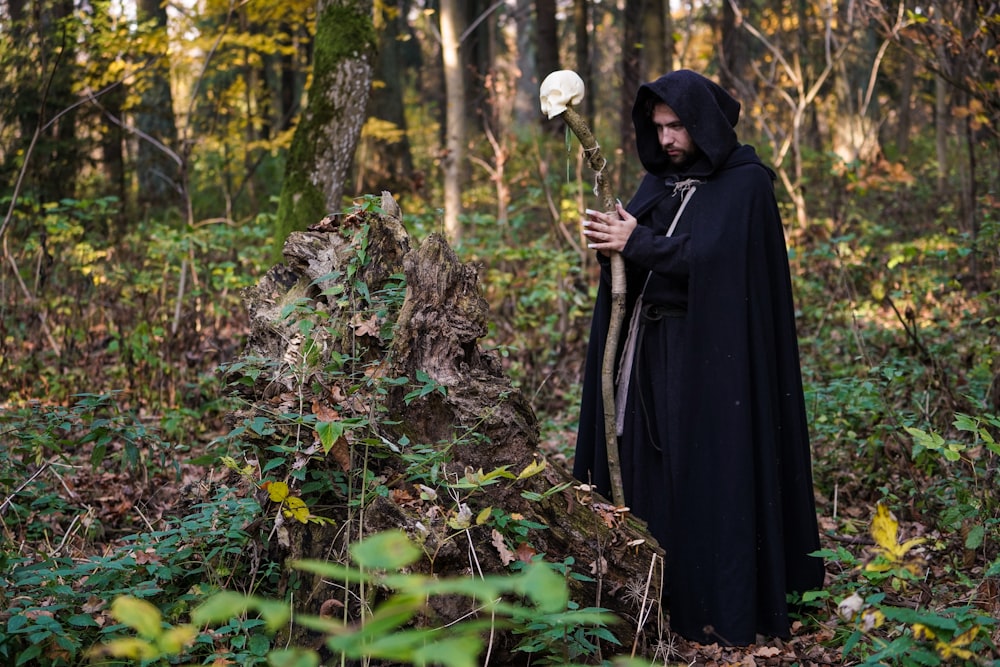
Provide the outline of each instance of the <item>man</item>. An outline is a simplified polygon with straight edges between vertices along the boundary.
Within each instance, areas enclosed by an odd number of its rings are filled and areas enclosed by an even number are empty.
[[[682,69],[640,87],[633,108],[638,154],[646,172],[630,204],[611,215],[588,210],[583,230],[603,265],[587,358],[574,475],[610,497],[600,373],[610,310],[608,252],[620,252],[628,269],[627,335],[619,350],[618,397],[619,447],[626,506],[647,524],[666,552],[666,592],[672,630],[693,641],[741,645],[753,643],[757,635],[788,637],[790,626],[786,593],[820,588],[825,574],[821,559],[807,555],[819,548],[807,430],[786,247],[773,189],[774,173],[763,165],[752,147],[738,143],[735,131],[741,105],[719,86],[695,72]]]

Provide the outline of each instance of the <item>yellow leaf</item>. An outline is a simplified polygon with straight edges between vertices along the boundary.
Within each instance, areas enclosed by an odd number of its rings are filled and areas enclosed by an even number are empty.
[[[192,625],[180,625],[171,628],[162,634],[157,641],[158,646],[163,653],[173,655],[177,655],[181,653],[183,649],[193,643],[197,636],[198,632]]]
[[[99,653],[121,658],[127,658],[135,660],[149,660],[158,657],[158,653],[154,646],[145,640],[133,637],[128,637],[115,640],[104,644]]]
[[[981,628],[980,626],[974,626],[960,635],[952,639],[951,644],[954,647],[965,646],[972,643],[978,635]]]
[[[898,523],[886,506],[880,503],[877,506],[876,514],[872,521],[871,528],[871,535],[877,544],[883,549],[891,552],[894,548],[898,547]]]
[[[270,499],[274,502],[281,502],[289,497],[289,486],[284,482],[269,482],[266,487],[268,491]]]
[[[898,541],[898,522],[886,506],[880,503],[877,507],[876,515],[873,519],[870,531],[872,537],[878,546],[877,550],[884,554],[891,562],[898,563],[903,559],[908,551],[918,544],[927,541],[923,538],[917,538],[909,540],[901,545]]]
[[[917,623],[912,626],[914,637],[919,640],[931,640],[935,638],[935,633],[930,628],[923,624]]]
[[[537,461],[534,461],[524,468],[517,477],[518,480],[523,480],[540,472],[545,469],[546,465],[545,460],[541,460]]]
[[[119,622],[133,629],[141,636],[147,639],[155,639],[162,634],[161,615],[159,610],[148,601],[126,596],[120,596],[112,602],[110,613]]]
[[[296,496],[288,496],[285,501],[285,508],[284,513],[286,517],[293,518],[302,523],[307,523],[310,515],[309,509],[305,502],[300,498]]]
[[[885,620],[885,617],[882,611],[878,609],[869,609],[862,612],[860,621],[865,632],[871,632],[873,629],[881,627]]]
[[[492,507],[487,507],[478,514],[476,520],[476,525],[483,525],[490,518],[492,511]]]
[[[935,648],[940,656],[945,659],[949,659],[953,657],[966,660],[972,659],[975,655],[970,651],[942,641],[937,641]]]

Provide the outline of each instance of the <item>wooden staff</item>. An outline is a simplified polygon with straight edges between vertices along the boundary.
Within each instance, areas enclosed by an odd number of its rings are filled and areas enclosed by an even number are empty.
[[[612,282],[610,320],[603,353],[602,374],[602,393],[607,459],[610,477],[613,503],[620,507],[624,506],[624,494],[616,428],[615,389],[614,385],[616,356],[626,305],[626,278],[624,260],[618,252],[610,252]],[[608,177],[607,161],[602,154],[600,147],[586,122],[567,101],[561,115],[570,129],[581,143],[590,167],[596,173],[596,190],[604,212],[617,214],[616,201],[611,192],[611,187]]]

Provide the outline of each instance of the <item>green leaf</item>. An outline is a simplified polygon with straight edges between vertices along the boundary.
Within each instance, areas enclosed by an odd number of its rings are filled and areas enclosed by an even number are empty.
[[[978,549],[983,544],[985,533],[985,527],[981,524],[977,524],[970,529],[965,540],[965,548],[972,550]]]
[[[562,577],[555,572],[545,562],[533,562],[527,567],[517,586],[518,592],[529,597],[541,613],[559,612],[565,610],[569,599],[568,589]]]
[[[71,625],[78,627],[97,627],[98,625],[92,616],[85,614],[75,614],[66,621]]]
[[[391,530],[376,534],[350,546],[351,558],[359,565],[367,568],[387,570],[396,570],[416,562],[422,555],[422,551],[410,541],[403,531]]]
[[[219,624],[246,613],[249,605],[249,597],[242,594],[229,591],[223,591],[212,596],[192,611],[191,616],[192,623],[199,626]]]
[[[376,609],[373,615],[357,630],[348,634],[328,638],[327,646],[353,657],[370,656],[374,657],[406,660],[416,646],[425,641],[433,634],[433,630],[401,630],[424,605],[424,596],[411,596],[397,595],[390,598]]]
[[[12,615],[8,621],[7,628],[7,632],[12,634],[20,631],[23,632],[22,628],[26,628],[28,624],[29,619],[26,614],[21,613],[19,614]]]
[[[906,427],[905,429],[913,438],[916,446],[929,450],[940,450],[944,445],[944,439],[940,434],[927,432],[913,427]]]
[[[255,597],[251,597],[250,604],[261,616],[265,622],[265,626],[268,632],[273,634],[287,625],[291,615],[289,604],[281,600],[271,600]]]
[[[320,663],[319,655],[315,651],[306,649],[296,648],[289,649],[279,649],[270,652],[267,657],[269,667],[318,667]]]
[[[18,655],[16,663],[17,666],[28,664],[40,655],[42,647],[42,644],[34,644]]]
[[[330,579],[334,579],[348,584],[367,583],[372,582],[374,578],[370,575],[353,568],[346,567],[337,563],[314,560],[300,560],[291,562],[291,566],[296,569],[317,574]]]
[[[415,664],[440,664],[449,667],[476,667],[479,663],[478,658],[482,651],[483,645],[482,641],[479,637],[472,635],[436,639],[417,648],[413,654],[413,660]]]
[[[334,422],[321,422],[316,425],[316,430],[323,448],[325,454],[328,454],[333,446],[343,435],[345,427],[343,422],[336,421]]]

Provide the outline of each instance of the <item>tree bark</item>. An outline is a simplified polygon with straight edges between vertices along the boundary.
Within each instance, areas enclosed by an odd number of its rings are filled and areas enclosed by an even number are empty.
[[[594,101],[598,94],[598,87],[593,79],[590,52],[590,14],[589,0],[574,0],[574,22],[576,71],[584,82],[587,93],[582,102],[576,107],[578,112],[587,119],[588,125],[593,126]]]
[[[393,192],[407,192],[416,189],[413,164],[404,110],[403,93],[404,86],[403,75],[405,68],[400,56],[401,23],[406,19],[397,8],[382,5],[376,18],[376,28],[379,34],[379,46],[375,69],[375,84],[371,92],[369,107],[369,123],[375,121],[372,132],[364,132],[356,168],[358,175],[357,191],[364,192],[387,190]]]
[[[556,0],[536,0],[535,5],[536,29],[536,58],[539,81],[543,80],[549,74],[560,69],[558,23],[556,16]]]
[[[670,4],[668,0],[645,0],[644,9],[642,45],[643,70],[646,74],[646,78],[651,80],[663,75],[672,70],[673,50],[672,20],[670,14]]]
[[[642,8],[643,0],[626,0],[623,19],[622,70],[623,91],[620,97],[620,145],[624,151],[630,152],[634,151],[635,141],[635,132],[631,114],[632,108],[638,88],[643,82],[643,77],[641,52],[642,48]]]
[[[144,135],[171,149],[176,147],[178,135],[171,91],[169,61],[166,49],[167,41],[165,37],[155,41],[163,46],[162,51],[146,55],[155,59],[148,69],[144,80],[139,86],[142,91],[140,105],[135,114],[136,127]],[[138,202],[141,207],[152,208],[179,204],[181,200],[178,189],[179,167],[175,160],[157,145],[141,138],[138,142],[137,154]],[[140,21],[153,21],[155,32],[165,34],[167,29],[167,15],[165,6],[158,0],[140,0],[137,9]]]
[[[372,20],[372,0],[319,0],[313,66],[313,77],[307,106],[296,128],[289,153],[277,215],[276,241],[281,245],[290,231],[303,229],[329,212],[339,211],[346,177],[363,124],[371,83],[376,42]]]
[[[233,423],[249,423],[288,408],[284,401],[345,421],[365,419],[365,429],[345,431],[343,447],[309,460],[311,478],[353,479],[302,495],[313,511],[336,522],[336,526],[285,522],[272,558],[325,558],[345,553],[346,542],[392,527],[420,537],[426,556],[412,571],[440,576],[467,576],[471,559],[484,574],[508,572],[512,562],[542,556],[549,562],[567,564],[574,575],[567,577],[573,599],[583,606],[602,606],[615,612],[623,622],[611,628],[624,646],[646,642],[637,607],[644,591],[648,602],[658,603],[662,552],[641,523],[590,492],[539,449],[538,423],[528,400],[503,372],[498,357],[478,345],[488,329],[489,314],[475,266],[461,263],[442,235],[434,234],[416,247],[406,234],[396,202],[385,192],[378,207],[357,210],[346,218],[330,217],[304,232],[292,233],[285,248],[286,265],[276,267],[245,295],[252,328],[244,360],[264,359],[266,366],[285,370],[255,375],[253,382],[235,384],[249,401],[247,409],[233,415]],[[303,611],[314,612],[335,593],[323,580],[303,575],[295,598]],[[462,617],[471,611],[468,601],[450,598],[428,600],[429,614],[439,625]],[[536,475],[462,491],[455,485],[504,468],[514,475],[544,462],[544,468]],[[252,434],[262,463],[276,443],[294,444],[295,426],[288,424],[267,435]],[[526,665],[531,656],[509,652],[513,640],[500,638],[494,664]],[[459,528],[446,522],[462,504],[477,517],[488,507],[490,519]],[[304,359],[302,331],[309,329],[319,355],[304,374],[296,360]],[[405,275],[405,299],[380,302],[399,274]],[[361,281],[368,287],[350,306],[335,296]],[[362,330],[357,327],[359,313],[381,313],[378,326]],[[505,521],[516,515],[525,526],[539,526],[518,533],[504,529]],[[381,494],[366,493],[365,474],[385,488]],[[350,355],[354,370],[342,364],[340,374],[326,370]],[[352,273],[347,266],[358,266],[358,252],[363,248],[368,260]],[[281,319],[289,304],[298,304],[292,317]],[[354,488],[358,497],[342,496],[343,490]],[[313,441],[308,434],[300,448]]]

